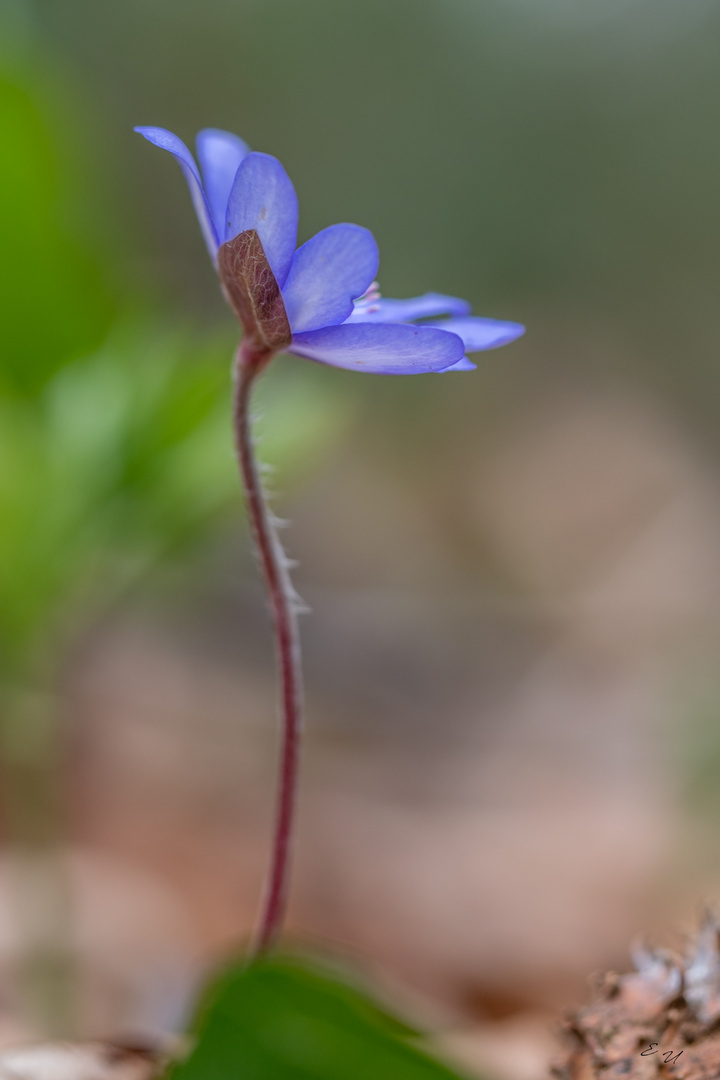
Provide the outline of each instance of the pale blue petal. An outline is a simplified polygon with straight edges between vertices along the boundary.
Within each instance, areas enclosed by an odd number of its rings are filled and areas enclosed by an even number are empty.
[[[362,301],[357,304],[355,310],[348,321],[357,322],[407,322],[417,319],[445,315],[467,316],[471,310],[471,305],[463,299],[436,293],[428,293],[418,297],[401,299],[382,298],[366,306]]]
[[[478,317],[467,317],[463,318],[453,318],[428,324],[458,335],[463,340],[466,351],[470,352],[486,350],[502,346],[520,337],[525,331],[525,327],[517,323]]]
[[[342,323],[352,311],[354,299],[364,293],[376,276],[379,259],[378,247],[372,233],[367,229],[351,224],[337,224],[322,230],[299,248],[295,254],[290,271],[282,291],[288,318],[293,331],[308,331]]]
[[[198,169],[192,154],[180,138],[165,129],[154,127],[135,127],[134,130],[154,145],[167,150],[175,156],[181,166],[189,187],[193,204],[209,251],[214,262],[216,262],[219,243],[219,236],[214,224],[210,207],[203,187]]]
[[[298,210],[297,196],[291,181],[280,162],[272,156],[252,151],[245,157],[238,170],[231,189],[227,207],[225,240],[231,240],[240,233],[252,229],[256,230],[271,268],[280,287],[284,285],[294,256],[297,234]]]
[[[225,232],[225,217],[230,191],[239,165],[249,152],[249,148],[244,141],[234,134],[213,128],[200,130],[196,139],[197,154],[202,172],[202,176],[217,235],[224,238]]]
[[[458,363],[463,357],[463,343],[457,335],[432,328],[403,324],[346,323],[342,325],[296,334],[288,351],[332,366],[374,374],[409,374],[441,371]]]
[[[477,365],[473,364],[465,355],[458,363],[448,368],[444,369],[443,373],[459,371],[469,371],[477,369]]]

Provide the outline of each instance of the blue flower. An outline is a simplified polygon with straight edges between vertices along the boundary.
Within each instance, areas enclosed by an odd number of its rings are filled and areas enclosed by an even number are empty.
[[[248,347],[264,358],[282,350],[332,366],[380,374],[405,374],[474,369],[465,353],[495,348],[514,340],[525,331],[520,324],[470,316],[470,305],[463,299],[432,293],[406,300],[383,299],[375,283],[379,257],[375,239],[367,229],[347,223],[328,227],[296,249],[298,204],[294,187],[280,162],[267,154],[252,152],[238,136],[215,129],[204,129],[197,137],[198,166],[185,144],[171,132],[155,127],[139,127],[134,129],[155,145],[172,152],[182,167],[208,249],[219,273],[226,296],[243,326]]]

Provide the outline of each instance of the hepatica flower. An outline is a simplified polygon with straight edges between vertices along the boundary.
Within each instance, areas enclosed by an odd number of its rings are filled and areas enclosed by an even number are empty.
[[[498,347],[520,337],[525,328],[516,323],[471,316],[467,301],[435,293],[404,300],[382,299],[376,285],[379,254],[372,232],[354,224],[329,225],[297,249],[298,201],[292,182],[277,158],[251,151],[238,136],[211,128],[200,132],[197,139],[198,166],[185,144],[171,132],[155,127],[139,127],[134,130],[176,157],[185,175],[207,247],[219,273],[223,289],[244,330],[244,355],[265,362],[277,352],[284,351],[337,367],[379,374],[406,374],[474,369],[466,354]]]
[[[252,152],[237,136],[211,128],[200,132],[196,143],[200,168],[184,143],[176,135],[157,127],[140,127],[135,130],[176,157],[185,175],[199,222],[225,294],[244,330],[234,367],[234,432],[249,518],[271,606],[278,662],[283,738],[272,860],[254,955],[262,953],[274,943],[281,927],[287,893],[302,714],[302,680],[295,594],[256,463],[249,414],[250,395],[256,377],[277,352],[284,351],[332,366],[379,374],[405,374],[473,369],[465,353],[498,347],[518,337],[525,330],[520,324],[473,317],[465,300],[433,293],[407,300],[382,299],[377,285],[378,249],[370,231],[352,224],[331,225],[297,248],[298,203],[294,188],[282,165],[273,156]]]

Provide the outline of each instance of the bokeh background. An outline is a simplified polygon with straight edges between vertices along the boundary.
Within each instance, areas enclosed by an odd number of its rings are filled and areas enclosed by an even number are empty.
[[[481,357],[477,373],[400,379],[353,375],[289,358],[276,361],[260,393],[262,455],[270,462],[298,589],[313,611],[303,622],[309,709],[290,935],[361,969],[387,997],[426,1026],[445,1053],[500,1080],[544,1077],[561,1011],[585,997],[591,971],[625,963],[635,934],[672,942],[720,892],[720,439],[720,2],[709,0],[193,0],[62,0],[4,0],[0,12],[0,672],[3,854],[0,863],[0,1036],[5,1042],[57,1029],[95,1035],[176,1030],[202,975],[251,931],[267,856],[276,746],[271,638],[237,492],[229,432],[228,371],[236,330],[221,299],[177,165],[131,133],[133,124],[165,125],[189,141],[201,126],[227,127],[284,162],[300,194],[302,239],[340,219],[370,226],[381,245],[381,288],[392,297],[434,290],[469,297],[478,313],[527,323],[526,339]]]

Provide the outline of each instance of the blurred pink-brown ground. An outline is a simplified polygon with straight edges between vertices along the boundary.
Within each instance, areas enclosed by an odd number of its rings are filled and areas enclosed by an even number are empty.
[[[408,1009],[424,1017],[452,1054],[497,1073],[529,1080],[544,1074],[561,1010],[584,998],[592,971],[625,963],[633,936],[688,921],[698,900],[711,897],[719,868],[711,850],[702,850],[682,796],[684,765],[675,759],[683,681],[708,667],[708,645],[718,632],[720,513],[707,466],[663,416],[624,400],[575,394],[549,399],[510,418],[494,443],[467,455],[451,477],[457,519],[447,526],[442,482],[429,489],[412,469],[389,472],[373,453],[372,432],[358,436],[296,496],[288,546],[302,563],[296,579],[314,612],[304,620],[309,715],[289,937],[348,956]],[[201,972],[251,932],[265,867],[274,778],[274,688],[264,611],[248,557],[239,577],[235,538],[218,555],[203,594],[172,615],[130,603],[92,631],[75,655],[66,682],[67,764],[74,921],[83,975],[83,1026],[90,1035],[108,1034],[108,1028],[161,1030],[175,1024]],[[469,562],[502,555],[506,587],[492,592],[458,570],[458,544]],[[6,912],[0,943],[7,956],[14,942]]]

